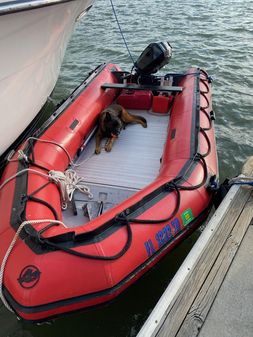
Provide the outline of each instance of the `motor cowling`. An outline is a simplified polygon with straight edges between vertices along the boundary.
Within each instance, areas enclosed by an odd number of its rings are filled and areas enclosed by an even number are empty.
[[[135,66],[135,70],[138,75],[145,76],[150,75],[155,73],[164,66],[169,63],[170,60],[172,56],[172,48],[169,42],[160,42],[156,43],[153,43],[149,44],[141,54],[137,60],[134,65]]]

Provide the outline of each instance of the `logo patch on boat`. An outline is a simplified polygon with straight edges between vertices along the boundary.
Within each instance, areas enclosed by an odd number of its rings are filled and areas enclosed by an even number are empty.
[[[191,208],[188,208],[186,211],[181,214],[181,217],[183,221],[184,226],[185,226],[191,222],[194,218]]]
[[[32,265],[28,265],[22,270],[18,279],[18,281],[22,287],[27,289],[32,288],[37,284],[40,278],[41,273],[37,267]]]

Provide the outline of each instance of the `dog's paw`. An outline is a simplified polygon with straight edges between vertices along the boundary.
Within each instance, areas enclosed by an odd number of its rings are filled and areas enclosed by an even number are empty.
[[[145,128],[147,128],[147,121],[143,122],[142,126]]]
[[[101,149],[100,148],[96,148],[95,150],[95,154],[97,154],[97,155],[101,153]]]
[[[105,151],[108,152],[110,152],[112,150],[112,146],[110,145],[106,145],[105,147]]]

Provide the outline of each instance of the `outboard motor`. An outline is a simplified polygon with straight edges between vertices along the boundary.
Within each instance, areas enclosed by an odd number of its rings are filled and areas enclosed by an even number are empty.
[[[153,43],[149,44],[146,48],[141,54],[137,60],[134,65],[137,75],[142,76],[140,77],[145,77],[155,73],[164,66],[169,63],[170,60],[172,56],[172,48],[169,42],[161,42],[157,43]]]

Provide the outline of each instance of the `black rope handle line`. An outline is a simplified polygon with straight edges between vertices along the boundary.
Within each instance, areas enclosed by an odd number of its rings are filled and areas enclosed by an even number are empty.
[[[130,224],[127,220],[126,222],[127,234],[127,240],[124,246],[121,250],[121,251],[114,255],[108,256],[102,256],[89,254],[85,253],[69,248],[59,245],[53,242],[48,239],[44,238],[41,237],[40,239],[43,244],[45,244],[54,249],[60,250],[64,252],[78,257],[91,259],[96,260],[102,260],[109,261],[116,260],[123,256],[129,249],[131,247],[132,241],[132,232]]]
[[[55,220],[59,220],[59,217],[56,211],[52,205],[45,201],[41,199],[35,197],[31,195],[25,195],[24,198],[25,201],[30,201],[40,203],[45,206],[51,210],[55,218]]]
[[[206,132],[205,129],[204,129],[200,127],[200,131],[203,135],[207,143],[208,147],[208,149],[206,153],[205,154],[201,154],[202,157],[204,158],[208,156],[210,154],[211,150],[211,143],[209,137],[208,137]]]
[[[39,140],[40,139],[36,139],[32,138],[33,139],[29,139],[28,142],[30,148],[28,148],[27,152],[31,152],[32,159],[28,158],[28,163],[34,166],[47,171],[48,172],[51,170],[43,166],[36,163],[35,161],[34,146]],[[71,161],[70,155],[68,153],[66,149],[62,145],[57,143],[58,142],[48,141],[43,141],[44,144],[49,144],[57,146],[61,149],[63,150],[63,151],[66,155],[68,159],[69,160]]]
[[[38,168],[46,171],[47,172],[51,171],[47,168],[43,166],[38,164],[32,159],[28,158],[28,164],[29,164]]]
[[[30,193],[29,196],[33,196],[39,192],[43,189],[46,188],[50,183],[51,185],[51,181],[49,181],[47,182],[41,186],[37,189]]]
[[[51,223],[39,231],[38,230],[36,234],[32,231],[26,230],[26,233],[30,236],[36,238],[42,245],[46,245],[54,249],[60,250],[65,252],[79,257],[100,260],[115,260],[119,258],[125,254],[130,247],[132,242],[132,232],[130,224],[126,219],[122,219],[119,221],[123,221],[126,223],[127,231],[127,240],[124,246],[120,252],[114,255],[110,256],[105,256],[93,255],[80,252],[60,245],[50,240],[50,238],[45,238],[40,235],[52,227],[60,224]],[[30,200],[31,201],[40,203],[49,208],[52,212],[56,220],[59,220],[56,210],[50,204],[43,200],[32,196],[23,196],[26,201]]]
[[[201,90],[200,93],[205,99],[207,104],[207,105],[202,108],[206,109],[209,108],[210,104],[209,100],[208,99],[205,94],[205,92],[204,94]]]
[[[210,90],[209,87],[208,83],[205,82],[209,82],[207,81],[209,80],[200,78],[201,83],[204,84],[204,85],[206,89],[206,91],[201,90],[202,95],[203,94],[205,94],[209,93]]]
[[[204,69],[200,69],[200,75],[204,75],[207,81],[209,78],[208,74]]]
[[[118,215],[116,219],[122,220],[126,219],[128,222],[136,224],[158,224],[169,221],[170,220],[175,217],[179,209],[180,205],[181,198],[179,189],[175,183],[173,182],[168,182],[166,188],[167,188],[172,191],[175,191],[177,200],[176,201],[176,205],[173,211],[167,218],[159,219],[155,219],[149,220],[151,219],[139,219],[127,218],[127,216],[123,214],[119,215]]]
[[[205,80],[200,78],[200,82],[201,80],[202,82],[205,86],[207,90],[205,91],[200,91],[200,93],[203,97],[204,95],[205,101],[206,99],[207,105],[204,107],[200,107],[200,111],[202,111],[206,116],[208,120],[209,124],[210,125],[206,128],[202,128],[202,130],[208,131],[209,130],[212,128],[212,121],[210,115],[206,110],[208,107],[209,109],[210,104],[208,99],[206,95],[208,92],[209,94],[209,87],[207,83],[204,82],[208,80],[206,78]]]
[[[208,113],[205,108],[201,107],[200,106],[200,111],[202,111],[206,116],[208,120],[209,124],[209,126],[205,128],[202,128],[202,130],[208,131],[212,129],[212,121],[211,117]]]
[[[191,186],[189,186],[177,185],[178,189],[182,190],[186,190],[189,191],[197,189],[205,185],[208,178],[208,172],[207,165],[204,158],[201,154],[198,153],[196,156],[196,158],[202,166],[204,171],[204,175],[202,180],[199,184]]]

